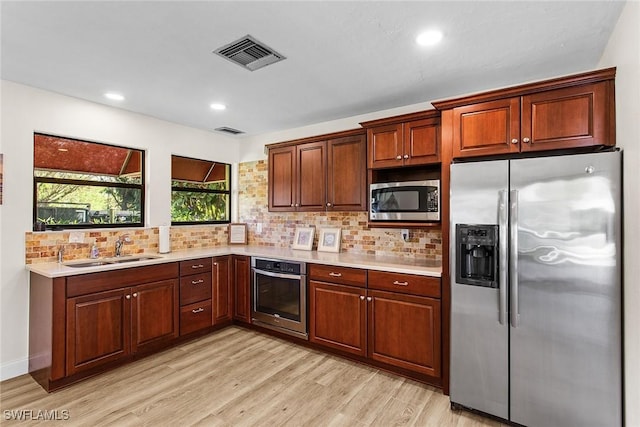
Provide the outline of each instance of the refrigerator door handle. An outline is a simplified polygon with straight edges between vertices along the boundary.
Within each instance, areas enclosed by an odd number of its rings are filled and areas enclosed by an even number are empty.
[[[507,320],[507,296],[508,274],[508,212],[509,208],[508,203],[508,193],[506,189],[499,192],[499,200],[498,223],[499,229],[498,236],[499,240],[498,245],[498,256],[499,254],[498,264],[499,314],[499,323],[504,325]]]
[[[509,251],[510,289],[510,308],[511,326],[517,329],[519,322],[518,291],[518,190],[511,190],[510,195],[510,211],[509,224],[510,242]]]

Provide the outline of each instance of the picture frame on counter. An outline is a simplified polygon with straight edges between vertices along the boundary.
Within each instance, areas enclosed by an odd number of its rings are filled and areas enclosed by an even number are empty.
[[[230,223],[228,227],[228,244],[247,244],[247,223]]]
[[[341,245],[341,228],[320,228],[319,235],[318,246],[317,250],[321,252],[339,252]]]
[[[297,227],[295,233],[294,240],[292,245],[292,249],[305,250],[310,251],[312,250],[315,232],[315,227]]]

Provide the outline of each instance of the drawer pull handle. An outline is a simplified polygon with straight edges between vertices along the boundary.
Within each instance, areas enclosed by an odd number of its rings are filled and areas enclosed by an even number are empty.
[[[198,279],[200,280],[193,280],[190,282],[194,285],[196,285],[204,282],[204,280],[202,279]]]
[[[330,272],[329,275],[335,277],[341,277],[342,275],[343,274],[339,273]]]
[[[403,286],[407,286],[410,284],[406,281],[404,282],[400,282],[396,280],[396,281],[393,282],[394,285]]]
[[[194,314],[196,314],[204,311],[204,308],[201,307],[197,309],[193,309],[192,312]]]
[[[191,267],[192,269],[196,269],[203,268],[204,266],[203,264],[200,264],[196,265],[192,265]]]

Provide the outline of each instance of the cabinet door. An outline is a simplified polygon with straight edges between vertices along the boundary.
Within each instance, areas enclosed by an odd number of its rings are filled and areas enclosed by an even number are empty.
[[[66,332],[66,375],[68,376],[78,372],[111,362],[130,355],[130,301],[130,288],[96,293],[67,299]]]
[[[297,198],[295,205],[297,211],[325,211],[326,200],[327,164],[326,141],[296,145],[297,161]]]
[[[453,109],[453,158],[460,157],[481,156],[519,152],[520,126],[520,97],[486,102],[459,107]]]
[[[403,158],[405,166],[409,166],[436,163],[440,161],[440,134],[438,120],[434,119],[425,119],[404,123],[403,140]]]
[[[179,324],[178,281],[174,279],[141,285],[131,288],[131,318],[132,340],[132,352],[143,351],[148,345],[149,347],[173,340],[179,333]]]
[[[309,340],[313,342],[362,356],[366,356],[366,312],[365,289],[348,286],[325,283],[311,280],[309,284],[310,290],[310,327]]]
[[[340,211],[365,211],[367,207],[367,200],[366,181],[367,177],[366,164],[366,142],[364,134],[356,136],[340,138],[328,141],[328,150],[327,210]]]
[[[368,159],[368,167],[372,169],[403,166],[403,128],[402,124],[391,124],[367,129]]]
[[[212,301],[214,306],[213,313],[213,324],[215,325],[232,320],[232,293],[230,287],[231,283],[230,278],[230,256],[213,257],[212,271],[213,283],[212,281],[213,293]]]
[[[234,303],[233,319],[249,323],[251,323],[251,276],[250,257],[244,256],[232,255],[233,273]]]
[[[370,295],[368,325],[368,356],[375,360],[436,377],[440,377],[441,361],[441,340],[440,301],[436,299],[378,291],[368,291]]]
[[[608,104],[611,98],[608,94],[608,82],[599,83],[542,92],[522,97],[522,151],[532,151],[570,148],[597,145],[613,145],[614,141],[609,137],[611,122],[608,115],[614,106]]]
[[[268,182],[269,202],[269,211],[295,211],[296,185],[296,146],[290,146],[288,147],[269,149],[269,178]]]

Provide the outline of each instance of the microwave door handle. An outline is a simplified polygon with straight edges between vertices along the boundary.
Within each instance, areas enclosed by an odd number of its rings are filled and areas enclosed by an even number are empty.
[[[508,213],[509,207],[507,190],[502,190],[499,192],[498,231],[498,266],[499,314],[499,323],[504,325],[507,320],[507,299],[508,269]]]

